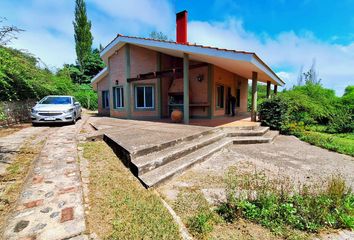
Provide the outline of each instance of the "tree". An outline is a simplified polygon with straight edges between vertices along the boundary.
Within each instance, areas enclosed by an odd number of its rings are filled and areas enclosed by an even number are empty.
[[[73,22],[75,35],[74,34],[75,40],[75,45],[76,43],[75,50],[76,48],[77,61],[81,69],[81,71],[84,67],[84,60],[91,54],[92,48],[93,37],[91,33],[91,21],[88,20],[86,10],[86,5],[84,1],[85,0],[76,0],[75,11],[75,21]]]
[[[311,67],[309,71],[305,73],[304,72],[305,82],[307,84],[313,84],[318,85],[316,84],[321,84],[321,79],[318,78],[318,74],[316,70],[316,59],[313,59],[313,62]]]
[[[165,33],[153,31],[149,34],[149,37],[153,39],[167,41],[168,39],[167,35],[163,34]]]
[[[2,45],[4,46],[11,42],[13,39],[17,39],[16,34],[20,33],[20,32],[24,31],[24,30],[12,25],[10,26],[1,26],[0,29],[0,45]],[[0,16],[0,23],[6,21],[6,18],[1,18]]]

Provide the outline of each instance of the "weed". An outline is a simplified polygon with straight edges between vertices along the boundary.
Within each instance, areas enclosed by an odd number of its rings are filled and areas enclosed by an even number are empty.
[[[327,186],[320,188],[316,185],[302,185],[297,193],[293,191],[294,187],[288,184],[279,186],[259,173],[255,173],[242,178],[236,175],[234,170],[230,170],[226,177],[227,191],[227,201],[217,208],[217,212],[226,222],[232,222],[241,217],[260,224],[268,228],[276,234],[284,235],[289,229],[294,230],[299,230],[311,233],[316,232],[324,228],[345,228],[354,229],[354,196],[341,176],[337,175],[331,176],[327,181]],[[249,184],[249,179],[253,179],[253,184]],[[249,195],[250,190],[255,193]],[[240,194],[245,192],[248,192],[248,194]]]

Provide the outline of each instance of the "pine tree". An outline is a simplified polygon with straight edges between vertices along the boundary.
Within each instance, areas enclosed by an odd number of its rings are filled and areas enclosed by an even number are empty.
[[[91,33],[91,21],[88,20],[86,10],[86,5],[84,1],[85,0],[76,0],[75,11],[75,21],[73,22],[75,35],[74,36],[75,38],[77,61],[82,71],[84,69],[84,65],[85,59],[86,58],[91,54],[93,37]]]

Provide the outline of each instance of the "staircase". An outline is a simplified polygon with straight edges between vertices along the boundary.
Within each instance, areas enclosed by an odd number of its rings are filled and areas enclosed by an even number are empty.
[[[155,148],[147,149],[141,152],[132,155],[130,165],[131,170],[147,188],[160,184],[177,174],[181,173],[195,164],[204,161],[213,154],[231,144],[244,144],[267,143],[271,143],[279,133],[276,131],[269,131],[269,127],[263,127],[259,126],[239,127],[235,127],[215,128],[211,130],[166,144],[161,145]]]

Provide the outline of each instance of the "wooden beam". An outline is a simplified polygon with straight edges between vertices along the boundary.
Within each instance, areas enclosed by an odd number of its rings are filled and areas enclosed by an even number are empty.
[[[183,75],[183,68],[174,68],[170,69],[152,72],[150,72],[136,75],[138,76],[134,78],[128,78],[127,80],[128,82],[132,82],[136,81],[152,79],[164,77],[182,77]],[[189,69],[193,69],[202,67],[204,66],[208,66],[208,64],[206,63],[199,63],[201,64],[197,64],[189,66]]]
[[[257,120],[257,80],[258,76],[257,72],[252,72],[252,97],[251,114],[251,121],[256,122]]]
[[[279,86],[275,85],[274,86],[274,95],[277,95],[277,87]]]

